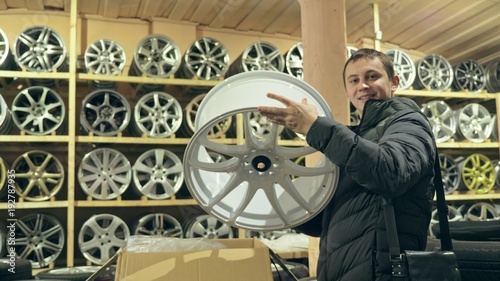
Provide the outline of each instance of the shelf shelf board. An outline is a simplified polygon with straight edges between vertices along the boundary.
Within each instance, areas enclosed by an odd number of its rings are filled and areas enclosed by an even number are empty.
[[[81,80],[85,80],[94,81],[92,80],[105,81],[120,82],[142,84],[166,84],[171,85],[194,86],[201,86],[212,87],[220,83],[220,80],[199,80],[195,79],[169,78],[158,78],[148,77],[132,76],[122,75],[114,76],[104,75],[100,75],[84,73],[78,73],[77,78]]]
[[[481,200],[491,200],[500,199],[500,192],[493,192],[484,194],[480,194],[474,193],[470,192],[472,193],[454,193],[445,195],[445,197],[447,201],[462,201]]]
[[[59,135],[46,135],[42,136],[36,135],[1,135],[0,138],[0,142],[20,142],[20,138],[22,138],[22,142],[68,142],[69,140],[69,136]]]
[[[498,142],[485,142],[481,143],[463,142],[444,142],[442,143],[437,143],[437,147],[440,148],[468,148],[466,149],[474,148],[478,149],[487,148],[498,148],[500,147]]]
[[[496,99],[496,94],[487,93],[483,92],[476,93],[466,92],[439,92],[435,91],[417,90],[399,90],[395,92],[396,96],[419,97],[427,97],[444,98],[475,99]]]
[[[68,201],[51,201],[31,202],[24,201],[22,202],[16,202],[15,204],[15,208],[18,209],[29,209],[48,208],[65,208],[69,206]],[[7,209],[8,207],[7,203],[0,203],[0,209]]]
[[[193,199],[168,199],[166,200],[101,200],[79,200],[75,201],[75,206],[78,207],[133,207],[156,206],[178,206],[193,205],[197,205],[197,202]]]
[[[109,137],[103,136],[76,136],[76,142],[85,143],[104,143],[137,144],[159,144],[166,145],[164,144],[175,145],[175,144],[182,145],[187,145],[191,139],[187,138],[159,138],[137,137],[127,137],[113,136]],[[215,139],[212,141],[225,144],[237,144],[237,139]]]
[[[70,73],[66,72],[39,72],[17,71],[7,71],[4,70],[0,71],[0,77],[7,78],[25,78],[46,79],[66,79],[66,80],[70,78]]]

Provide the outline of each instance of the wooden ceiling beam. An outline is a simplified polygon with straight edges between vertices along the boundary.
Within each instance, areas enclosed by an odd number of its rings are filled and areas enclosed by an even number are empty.
[[[249,10],[240,22],[235,25],[235,29],[240,30],[257,30],[254,27],[255,23],[260,21],[263,17],[264,14],[268,11],[270,7],[274,6],[278,0],[268,0],[266,1],[262,0],[258,1],[251,1],[254,5],[251,10]],[[252,6],[247,6],[250,7]]]
[[[301,14],[300,7],[299,3],[295,1],[290,1],[283,11],[277,14],[278,16],[262,31],[265,33],[274,34],[279,33],[283,33],[289,35],[293,30],[297,24],[300,25],[300,18]],[[288,32],[286,31],[288,28]]]
[[[179,21],[183,20],[185,15],[191,6],[193,4],[194,0],[177,0],[174,7],[173,8],[168,16],[169,19]]]
[[[104,17],[113,18],[118,18],[119,16],[120,11],[121,7],[123,4],[121,0],[101,0],[101,4],[100,5],[102,10],[102,14]]]
[[[238,1],[228,1],[227,3],[221,2],[217,2],[214,7],[216,11],[215,15],[209,23],[208,26],[212,28],[222,28],[227,25],[229,21],[238,10],[244,5],[245,1],[240,0]]]

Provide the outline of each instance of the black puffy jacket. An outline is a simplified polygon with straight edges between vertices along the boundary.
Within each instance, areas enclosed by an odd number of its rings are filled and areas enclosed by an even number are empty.
[[[432,184],[434,159],[437,152],[429,122],[412,100],[405,98],[393,98],[384,100],[370,100],[366,103],[360,126],[347,127],[327,118],[319,117],[311,128],[306,137],[308,144],[321,152],[340,168],[340,177],[334,196],[325,209],[314,218],[297,229],[309,235],[320,236],[320,253],[317,270],[317,281],[343,280],[348,281],[381,280],[390,280],[390,267],[387,238],[382,208],[382,196],[393,200],[401,250],[425,250],[428,226],[430,221],[434,189]]]

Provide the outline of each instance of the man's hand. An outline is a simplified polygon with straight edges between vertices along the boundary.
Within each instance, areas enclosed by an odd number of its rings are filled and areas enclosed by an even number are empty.
[[[317,108],[313,104],[308,104],[306,98],[302,99],[301,103],[298,103],[283,96],[272,93],[268,93],[267,96],[284,104],[286,107],[282,108],[276,107],[259,106],[258,109],[261,115],[265,116],[269,121],[286,127],[297,133],[306,135],[310,128],[317,118],[318,116]]]

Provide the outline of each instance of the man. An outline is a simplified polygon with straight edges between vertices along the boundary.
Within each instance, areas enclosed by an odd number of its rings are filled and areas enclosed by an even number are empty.
[[[315,107],[305,99],[298,103],[271,92],[267,96],[281,102],[287,107],[283,108],[260,106],[258,111],[272,122],[283,125],[306,136],[307,143],[322,153],[341,169],[337,190],[332,199],[321,213],[297,229],[307,234],[320,237],[320,253],[317,270],[317,281],[343,280],[348,281],[379,280],[391,280],[391,272],[382,203],[384,197],[393,201],[401,251],[406,250],[425,250],[428,226],[430,221],[433,192],[433,168],[436,150],[430,125],[413,100],[393,96],[399,84],[399,77],[395,74],[392,62],[387,55],[372,49],[360,49],[350,56],[344,67],[343,77],[347,98],[362,115],[359,126],[348,127],[326,117],[319,117]]]

